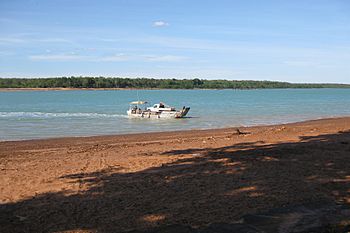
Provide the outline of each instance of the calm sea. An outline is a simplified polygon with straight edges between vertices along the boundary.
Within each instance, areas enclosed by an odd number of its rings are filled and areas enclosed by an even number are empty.
[[[122,90],[100,91],[34,91],[0,92],[0,140],[15,140],[71,136],[82,136],[162,131],[214,128],[282,123],[293,122],[327,117],[350,116],[350,89],[268,89],[266,90],[138,90]],[[127,119],[126,114],[130,101],[137,100],[137,94],[140,99],[155,103],[162,101],[178,108],[185,106],[191,106],[188,118],[182,119]]]

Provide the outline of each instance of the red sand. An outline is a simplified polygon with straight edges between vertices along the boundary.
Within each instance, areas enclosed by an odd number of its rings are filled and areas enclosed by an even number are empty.
[[[215,222],[234,223],[244,215],[283,206],[324,200],[328,200],[350,205],[350,118],[338,118],[283,125],[240,128],[241,135],[234,129],[206,130],[78,138],[70,138],[8,142],[0,142],[0,232],[91,232],[95,231],[112,232],[151,228],[156,226],[174,224],[183,224],[195,227],[202,226]]]

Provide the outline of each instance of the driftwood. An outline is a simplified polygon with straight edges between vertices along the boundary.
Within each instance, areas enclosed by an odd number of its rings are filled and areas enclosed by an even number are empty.
[[[233,135],[243,135],[252,134],[249,132],[243,132],[239,130],[241,129],[237,128],[236,128],[233,133]]]

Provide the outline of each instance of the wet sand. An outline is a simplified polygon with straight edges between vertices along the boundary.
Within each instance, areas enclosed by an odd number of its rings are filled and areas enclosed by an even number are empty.
[[[329,201],[345,205],[350,205],[350,117],[344,118],[327,119],[282,125],[239,128],[216,129],[125,135],[0,142],[0,232],[120,232],[134,230],[152,229],[156,227],[176,224],[194,227],[201,227],[213,223],[234,223],[240,220],[242,216],[285,206],[324,201]]]

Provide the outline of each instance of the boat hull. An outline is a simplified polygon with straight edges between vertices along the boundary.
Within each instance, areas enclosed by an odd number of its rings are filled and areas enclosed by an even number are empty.
[[[148,111],[136,111],[128,110],[127,113],[130,118],[134,118],[157,119],[163,118],[167,119],[176,118],[182,118],[186,116],[190,109],[189,107],[185,108],[184,108],[180,111],[162,111],[158,112]]]

